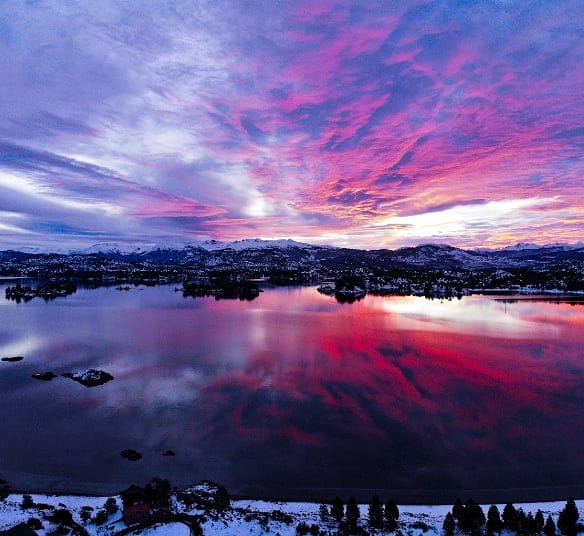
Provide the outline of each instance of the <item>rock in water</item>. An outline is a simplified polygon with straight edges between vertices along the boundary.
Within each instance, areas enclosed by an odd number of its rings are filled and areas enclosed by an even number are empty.
[[[58,376],[56,374],[52,372],[43,372],[41,373],[36,373],[32,375],[32,378],[43,381],[50,381]]]
[[[1,358],[2,361],[7,362],[18,362],[23,360],[25,358],[22,356],[15,356],[13,357],[5,357]]]
[[[142,458],[142,454],[132,449],[126,449],[122,451],[121,450],[120,455],[126,459],[132,461],[136,461],[141,459]]]
[[[175,456],[175,452],[174,451],[169,449],[162,453],[163,456],[167,456],[167,457],[171,456]]]
[[[87,369],[89,370],[70,373],[63,373],[62,376],[73,380],[87,387],[92,387],[102,385],[114,379],[112,375],[104,371],[95,369]]]

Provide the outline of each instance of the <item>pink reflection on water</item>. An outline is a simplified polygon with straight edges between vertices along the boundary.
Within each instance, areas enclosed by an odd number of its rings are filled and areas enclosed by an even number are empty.
[[[506,304],[482,298],[443,303],[416,298],[369,298],[350,307],[338,306],[333,312],[315,313],[301,329],[303,338],[300,353],[297,337],[288,335],[298,329],[293,319],[277,311],[275,299],[264,311],[264,320],[273,326],[284,326],[288,334],[263,341],[281,359],[273,366],[270,387],[272,393],[281,393],[286,400],[309,400],[326,409],[326,424],[320,431],[331,431],[331,427],[351,427],[357,436],[370,438],[384,436],[389,426],[399,423],[420,437],[428,438],[428,426],[439,433],[430,440],[465,451],[490,449],[510,462],[516,462],[540,444],[540,455],[557,443],[558,431],[569,441],[578,437],[569,423],[582,423],[577,388],[582,386],[581,332],[573,332],[582,323],[582,311],[567,304],[526,303]],[[245,377],[257,378],[257,362],[252,356],[242,371]],[[222,378],[221,383],[232,387],[238,380],[232,376]],[[239,422],[241,436],[249,433],[244,421]],[[308,298],[313,306],[322,300],[314,295]],[[260,382],[247,382],[259,389]],[[525,441],[525,451],[516,450]],[[288,415],[288,419],[297,419],[299,415]],[[210,389],[220,389],[220,383]],[[546,426],[537,423],[539,417]],[[514,445],[508,450],[501,446]]]
[[[47,308],[27,308],[27,318],[35,324],[35,355],[26,356],[38,368],[100,366],[114,374],[116,380],[94,391],[72,391],[78,387],[65,383],[63,401],[91,414],[98,430],[104,409],[131,415],[136,437],[143,433],[145,443],[182,436],[198,454],[193,466],[204,460],[223,460],[218,466],[209,461],[207,470],[228,483],[254,482],[269,487],[279,478],[291,484],[316,479],[324,486],[414,487],[428,485],[478,487],[546,484],[552,473],[558,482],[581,482],[584,469],[577,447],[584,439],[581,413],[584,372],[582,359],[584,306],[523,300],[513,304],[478,296],[443,302],[411,297],[368,297],[352,305],[340,304],[310,288],[268,289],[252,302],[187,298],[160,288],[144,290],[147,307],[136,307],[137,294],[132,299],[133,306],[104,309],[60,306],[59,315],[46,315]],[[9,342],[11,350],[18,349],[18,333]],[[41,393],[37,386],[27,386],[28,393]]]

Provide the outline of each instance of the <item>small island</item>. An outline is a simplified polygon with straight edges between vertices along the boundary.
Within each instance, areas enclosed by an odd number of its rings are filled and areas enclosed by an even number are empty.
[[[88,387],[93,387],[102,385],[114,379],[112,375],[102,370],[92,369],[88,369],[88,370],[71,373],[64,373],[60,375]]]
[[[5,290],[6,299],[19,303],[23,301],[27,302],[36,297],[42,298],[47,301],[60,297],[64,297],[73,294],[77,291],[77,286],[73,281],[67,280],[61,280],[61,281],[46,283],[33,288],[29,286],[24,286],[18,283],[13,287],[7,287]]]

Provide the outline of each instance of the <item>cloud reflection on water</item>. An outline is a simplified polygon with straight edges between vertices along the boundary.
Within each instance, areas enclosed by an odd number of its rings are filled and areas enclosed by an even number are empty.
[[[539,311],[543,314],[545,307],[537,306],[537,302],[533,302],[527,309],[524,303],[511,305],[491,299],[469,297],[459,300],[433,300],[411,296],[398,299],[374,299],[369,301],[368,307],[378,308],[392,314],[391,321],[396,329],[410,329],[491,336],[495,337],[522,338],[532,338],[534,333],[553,337],[560,333],[556,325],[545,322],[540,318],[534,318],[534,314]]]
[[[235,490],[274,490],[299,487],[378,488],[430,488],[538,486],[552,482],[566,485],[582,482],[584,466],[576,447],[584,441],[581,411],[584,373],[581,357],[583,309],[568,305],[537,302],[505,303],[478,296],[443,302],[410,297],[367,297],[354,305],[340,304],[310,288],[268,289],[254,302],[184,298],[162,286],[128,296],[110,289],[78,292],[73,301],[3,309],[4,318],[21,327],[10,334],[0,331],[5,340],[26,340],[33,332],[40,345],[18,367],[0,369],[19,385],[9,393],[0,414],[5,440],[0,449],[6,468],[27,467],[29,471],[50,471],[53,459],[63,474],[85,481],[147,479],[157,473],[180,485],[204,477],[219,479]],[[96,389],[87,389],[61,378],[42,386],[29,377],[41,369],[61,371],[91,366],[106,369],[116,380]],[[127,446],[145,452],[140,465],[122,464],[116,453]],[[43,439],[42,455],[31,434],[29,422],[46,423],[39,428]],[[159,457],[164,446],[178,452],[173,463]],[[95,467],[86,468],[88,449],[96,450]],[[64,461],[59,454],[65,442],[71,455]],[[26,449],[15,448],[25,439]]]

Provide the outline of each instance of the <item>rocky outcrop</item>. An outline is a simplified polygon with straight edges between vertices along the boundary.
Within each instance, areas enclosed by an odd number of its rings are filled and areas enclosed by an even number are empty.
[[[228,507],[230,503],[230,498],[225,486],[210,480],[202,480],[197,484],[187,488],[177,494],[178,498],[188,505],[196,505],[203,508],[209,508],[222,510]]]

